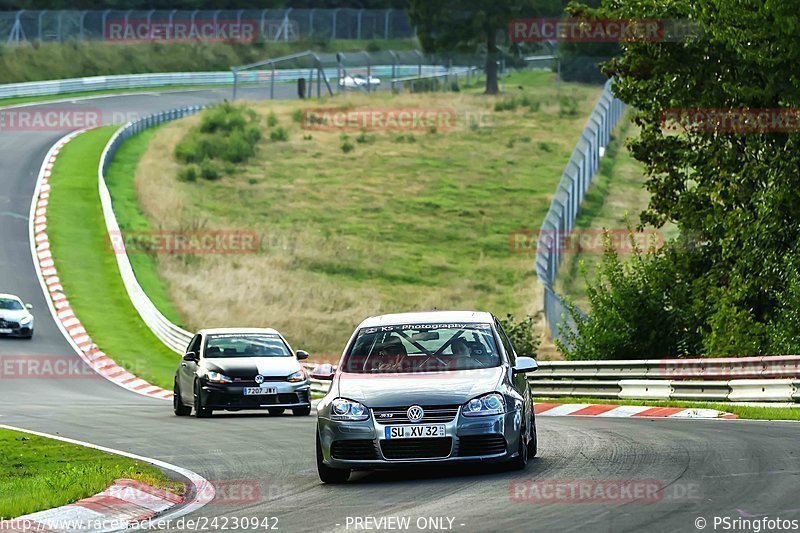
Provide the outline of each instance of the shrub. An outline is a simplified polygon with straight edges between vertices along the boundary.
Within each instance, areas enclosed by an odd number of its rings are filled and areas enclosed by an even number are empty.
[[[219,171],[216,165],[209,160],[204,160],[200,165],[200,176],[204,179],[211,181],[219,179],[221,176]]]
[[[559,106],[560,108],[559,112],[560,116],[574,116],[578,114],[578,104],[576,99],[572,97],[562,97],[559,102]]]
[[[186,182],[194,182],[197,178],[200,173],[199,165],[192,163],[180,169],[178,175],[178,180]]]
[[[351,143],[350,142],[345,140],[341,145],[341,149],[344,153],[348,153],[354,150],[355,146]]]
[[[534,317],[528,316],[518,320],[511,314],[508,314],[506,319],[500,321],[503,328],[510,340],[518,356],[536,357],[541,340],[534,332],[533,325],[534,321]]]
[[[367,134],[366,132],[362,131],[355,139],[357,143],[362,144],[372,144],[375,140],[375,134]]]
[[[273,142],[284,142],[288,141],[288,131],[284,127],[280,126],[270,132],[270,140]]]
[[[273,112],[275,111],[270,111],[267,117],[267,126],[271,128],[277,125],[278,124],[278,120],[277,115]]]
[[[291,116],[293,121],[299,124],[303,123],[304,110],[298,108],[294,110],[293,111]]]

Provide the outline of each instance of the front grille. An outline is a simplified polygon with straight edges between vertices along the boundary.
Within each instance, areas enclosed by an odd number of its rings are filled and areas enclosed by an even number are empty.
[[[459,438],[459,444],[458,455],[462,457],[471,456],[478,456],[502,454],[506,452],[506,442],[503,435],[495,434],[485,435],[465,436]]]
[[[234,383],[239,384],[256,384],[255,377],[240,377],[232,376]],[[263,382],[286,382],[288,375],[282,376],[263,376]]]
[[[422,406],[424,414],[423,418],[415,423],[444,423],[452,421],[456,416],[460,407],[459,405],[442,405],[438,406]],[[384,425],[401,424],[405,424],[410,423],[407,415],[407,411],[410,406],[403,407],[391,407],[373,408],[373,413],[375,420]]]
[[[381,450],[384,456],[388,459],[415,459],[438,458],[444,458],[450,455],[453,440],[449,437],[441,438],[417,438],[386,440],[381,441]]]
[[[7,328],[14,329],[18,329],[20,326],[18,322],[11,321],[0,319],[0,328],[9,329]]]
[[[213,406],[220,405],[232,407],[240,407],[268,405],[308,403],[308,397],[305,391],[298,393],[283,393],[275,395],[251,396],[247,396],[236,394],[231,394],[213,391],[208,394],[208,404]]]
[[[377,452],[373,441],[366,439],[360,439],[356,440],[346,440],[333,442],[331,449],[331,455],[334,459],[349,460],[372,460],[377,459]]]

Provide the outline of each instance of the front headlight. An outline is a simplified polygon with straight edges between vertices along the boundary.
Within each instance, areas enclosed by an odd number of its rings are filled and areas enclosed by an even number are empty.
[[[471,400],[462,406],[462,414],[469,417],[476,416],[483,416],[501,414],[505,411],[505,403],[502,395],[498,393],[491,393]]]
[[[367,408],[363,405],[357,402],[343,398],[336,398],[331,405],[331,420],[350,421],[363,421],[369,419],[369,413]]]
[[[33,319],[34,318],[30,315],[24,317],[18,322],[22,325],[26,325],[30,323]]]
[[[287,377],[287,381],[293,383],[301,382],[307,380],[306,376],[305,371],[301,370],[292,374]]]
[[[232,382],[232,379],[223,374],[217,372],[208,372],[207,377],[207,381],[215,383],[228,383]]]

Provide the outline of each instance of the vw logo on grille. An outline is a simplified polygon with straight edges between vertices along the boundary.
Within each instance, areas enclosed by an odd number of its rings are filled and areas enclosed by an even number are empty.
[[[424,415],[424,411],[422,407],[414,405],[408,408],[407,413],[408,420],[412,422],[417,422],[421,420]]]
[[[262,384],[264,381],[264,376],[259,374],[255,376],[255,382],[258,384]]]

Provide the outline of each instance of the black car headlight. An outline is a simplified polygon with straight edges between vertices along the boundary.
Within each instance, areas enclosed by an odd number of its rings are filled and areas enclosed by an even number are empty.
[[[231,383],[233,380],[227,376],[218,372],[209,371],[206,376],[207,381],[213,383]]]
[[[331,404],[331,420],[348,421],[363,421],[369,419],[369,411],[365,406],[357,402],[343,398],[335,398]]]
[[[498,393],[489,393],[471,400],[462,406],[461,410],[463,415],[468,417],[483,416],[501,414],[505,412],[505,402],[503,396]]]
[[[300,370],[292,374],[287,377],[287,381],[293,383],[304,382],[307,378],[306,374],[304,370]]]

